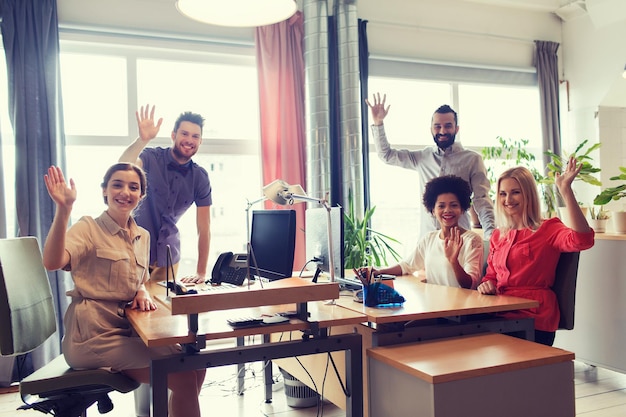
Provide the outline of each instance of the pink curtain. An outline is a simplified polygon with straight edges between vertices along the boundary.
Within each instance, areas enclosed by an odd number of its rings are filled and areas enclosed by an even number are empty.
[[[300,11],[284,22],[257,28],[255,33],[256,43],[256,54],[259,82],[261,137],[263,184],[267,184],[276,179],[281,179],[290,184],[301,184],[306,191],[305,148],[305,100],[303,34],[303,17]],[[293,205],[297,213],[297,231],[294,270],[300,270],[305,264],[304,214],[306,206],[306,202]]]

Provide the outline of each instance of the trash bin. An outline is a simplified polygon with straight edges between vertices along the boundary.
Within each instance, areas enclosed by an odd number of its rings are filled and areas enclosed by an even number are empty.
[[[281,368],[280,368],[284,381],[284,387],[287,403],[288,406],[296,408],[305,408],[317,406],[319,399],[319,394],[315,391]]]

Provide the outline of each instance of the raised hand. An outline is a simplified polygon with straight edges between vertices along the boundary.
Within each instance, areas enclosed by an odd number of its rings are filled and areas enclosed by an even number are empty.
[[[458,260],[458,258],[463,242],[460,229],[457,227],[452,227],[450,230],[450,235],[444,238],[444,253],[447,259],[451,262]]]
[[[582,163],[579,164],[577,160],[573,157],[570,157],[564,170],[562,173],[557,173],[555,177],[555,183],[559,191],[563,195],[566,190],[571,189],[571,186],[576,177],[580,172],[582,168]]]
[[[136,116],[139,133],[141,140],[146,142],[155,138],[159,132],[163,119],[160,117],[156,125],[154,121],[155,105],[150,110],[150,106],[146,104],[145,109],[143,105],[140,110],[136,112]]]
[[[385,107],[386,97],[386,93],[383,98],[381,102],[380,93],[373,94],[373,100],[374,104],[372,105],[366,97],[365,101],[371,110],[372,119],[374,125],[382,125],[384,119],[388,113],[390,106]]]
[[[65,181],[64,176],[60,168],[52,165],[48,170],[48,173],[44,175],[44,180],[48,193],[52,199],[58,206],[71,209],[77,197],[77,191],[73,179],[70,179],[70,186],[68,187]]]

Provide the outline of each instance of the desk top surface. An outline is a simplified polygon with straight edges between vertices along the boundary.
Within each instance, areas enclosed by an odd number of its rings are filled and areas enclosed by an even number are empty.
[[[501,334],[486,333],[482,334],[443,339],[368,349],[367,355],[386,364],[430,383],[440,383],[545,365],[563,362],[571,362],[574,358],[574,353]]]
[[[336,303],[348,309],[365,314],[370,322],[379,323],[389,323],[414,320],[420,320],[452,316],[490,313],[537,307],[538,301],[502,295],[484,295],[475,290],[464,289],[424,283],[414,276],[404,276],[394,279],[394,288],[407,300],[401,306],[380,308],[374,307],[369,307],[355,301],[351,298],[341,297]]]
[[[334,326],[356,324],[366,321],[366,317],[361,313],[343,308],[337,305],[327,303],[323,301],[313,301],[308,303],[309,321],[305,322],[297,318],[291,318],[288,322],[235,329],[226,323],[228,318],[239,317],[254,317],[271,316],[279,313],[297,310],[296,304],[284,304],[268,306],[233,309],[200,313],[198,322],[199,334],[210,340],[311,329],[311,322],[322,328]],[[195,335],[189,333],[187,315],[172,315],[168,304],[162,301],[166,289],[156,284],[150,284],[146,287],[158,301],[158,306],[157,310],[147,312],[127,309],[126,314],[131,324],[148,347],[165,346],[180,343],[195,343]]]

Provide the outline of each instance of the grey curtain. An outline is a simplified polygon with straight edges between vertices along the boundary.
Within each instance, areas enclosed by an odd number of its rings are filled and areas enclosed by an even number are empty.
[[[16,182],[15,187],[18,236],[35,236],[43,243],[48,233],[54,215],[54,205],[41,178],[51,164],[65,168],[63,124],[61,97],[57,9],[56,0],[4,0],[2,4],[2,37],[6,56],[9,99],[9,115],[13,128],[16,146]],[[57,272],[49,274],[53,292],[57,298],[57,310],[58,330],[56,336],[49,339],[46,345],[32,354],[32,362],[35,370],[60,353],[60,339],[62,335],[62,316],[67,306],[66,288],[72,285],[67,273]]]
[[[557,53],[559,46],[557,42],[535,40],[535,63],[537,71],[538,83],[540,95],[540,103],[544,151],[550,149],[557,154],[561,153],[560,117],[559,112],[559,89],[558,58]],[[549,161],[549,157],[543,153],[545,167]]]

